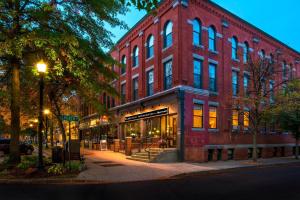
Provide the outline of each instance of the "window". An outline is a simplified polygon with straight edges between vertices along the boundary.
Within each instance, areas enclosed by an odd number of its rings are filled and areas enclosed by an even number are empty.
[[[249,46],[248,42],[244,42],[243,53],[243,59],[244,63],[247,63],[249,58]]]
[[[121,62],[122,66],[121,70],[121,74],[125,74],[126,72],[126,56],[124,55],[123,54]]]
[[[163,37],[164,41],[163,39],[164,43],[164,48],[170,47],[172,44],[172,31],[173,25],[171,21],[169,21],[165,24],[164,31],[164,39]]]
[[[123,105],[126,101],[126,84],[125,83],[121,85],[121,102]]]
[[[209,109],[209,129],[217,129],[217,107],[213,106],[210,106]]]
[[[233,37],[232,40],[232,59],[234,59],[234,60],[238,59],[238,39],[235,37]]]
[[[294,65],[290,64],[289,71],[289,80],[292,80],[293,78],[293,66]]]
[[[203,128],[203,105],[201,104],[194,104],[193,115],[193,128]]]
[[[147,72],[147,96],[150,96],[154,94],[154,72],[155,71],[151,70]]]
[[[238,80],[238,72],[236,71],[232,71],[232,94],[233,96],[237,96],[238,94],[239,89]]]
[[[244,117],[243,115],[244,120],[243,118],[244,124],[243,122],[244,126],[244,129],[248,129],[249,127],[249,111],[244,111]]]
[[[216,65],[214,64],[209,64],[209,90],[215,92],[217,91],[217,87],[216,72]]]
[[[249,94],[249,75],[248,74],[244,74],[243,82],[244,88],[244,96],[247,96],[248,98]]]
[[[172,60],[165,62],[164,65],[164,89],[166,90],[171,88],[172,86]]]
[[[193,22],[193,44],[195,45],[199,45],[197,46],[201,45],[201,23],[198,19],[194,19]]]
[[[265,51],[263,49],[258,52],[259,56],[261,59],[265,59]]]
[[[152,35],[150,35],[147,40],[147,58],[150,58],[154,56],[154,36]]]
[[[287,78],[287,65],[285,60],[283,63],[283,79]]]
[[[237,128],[239,124],[238,122],[239,120],[238,119],[239,113],[238,115],[238,110],[235,110],[235,108],[232,112],[232,123],[233,129],[236,129]]]
[[[270,74],[271,76],[274,72],[274,58],[273,54],[270,54],[270,61],[269,59],[270,67]]]
[[[234,149],[228,149],[227,156],[228,156],[228,160],[233,160],[234,158]]]
[[[269,86],[270,88],[270,103],[274,103],[274,81],[270,80]]]
[[[208,29],[209,43],[209,50],[214,51],[216,51],[216,32],[214,27],[212,26],[211,25]]]
[[[199,59],[194,59],[193,63],[194,65],[194,87],[200,89],[202,88],[202,61],[198,60]]]
[[[138,98],[138,77],[136,78],[134,78],[132,83],[133,85],[132,84],[133,97],[133,101],[137,100]]]
[[[139,63],[138,62],[139,50],[137,46],[135,46],[133,50],[133,56],[132,61],[133,67],[138,66]]]

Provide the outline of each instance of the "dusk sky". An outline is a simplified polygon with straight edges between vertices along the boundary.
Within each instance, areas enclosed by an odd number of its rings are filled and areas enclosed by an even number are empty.
[[[300,15],[300,0],[288,0],[284,1],[284,3],[280,0],[253,0],[249,1],[241,0],[212,0],[216,3],[235,14],[243,19],[259,28],[293,48],[300,52],[300,21],[299,23]],[[127,23],[130,28],[140,19],[145,15],[145,11],[139,11],[135,9],[131,9],[133,10],[125,16],[122,16]],[[125,30],[113,29],[113,34],[117,37],[113,38],[114,43],[123,36],[127,31]]]

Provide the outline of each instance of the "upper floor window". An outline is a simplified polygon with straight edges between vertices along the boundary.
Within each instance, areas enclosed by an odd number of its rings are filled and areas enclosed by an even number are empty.
[[[133,54],[132,61],[133,67],[138,66],[139,63],[138,62],[139,50],[137,46],[135,46],[133,50]]]
[[[154,94],[154,73],[153,69],[147,72],[147,96],[150,96]]]
[[[274,96],[274,81],[272,80],[271,79],[269,83],[270,93],[269,91],[270,95],[270,103],[274,103],[274,99],[275,101]]]
[[[154,36],[152,35],[150,35],[147,40],[147,58],[150,58],[154,56]]]
[[[193,63],[194,65],[194,87],[200,89],[202,88],[202,61],[198,60],[199,59],[194,59]]]
[[[238,94],[238,87],[239,89],[238,80],[238,72],[236,71],[232,71],[232,94],[233,96],[237,96]]]
[[[232,39],[232,59],[238,59],[238,39],[234,36]]]
[[[172,73],[172,60],[165,62],[164,65],[164,88],[165,90],[168,89],[172,88],[172,80],[173,82]]]
[[[198,19],[194,19],[193,22],[193,44],[196,45],[201,45],[201,23]]]
[[[283,73],[282,71],[283,77],[284,79],[288,77],[287,76],[288,72],[286,71],[288,71],[287,66],[287,65],[286,61],[283,61],[283,67],[282,65],[283,70],[282,68]]]
[[[249,58],[249,46],[248,42],[244,42],[243,53],[243,59],[244,63],[247,63]]]
[[[124,104],[126,101],[126,85],[124,82],[121,86],[121,104]]]
[[[126,72],[126,57],[124,54],[122,57],[121,63],[122,65],[121,70],[121,74],[127,73]]]
[[[209,67],[209,90],[215,92],[217,91],[217,85],[216,74],[216,70],[217,66],[215,64],[211,64],[210,62]]]
[[[170,47],[172,44],[173,40],[172,35],[173,23],[170,21],[169,21],[165,24],[164,29],[164,34],[163,32],[164,36],[163,34],[164,38],[163,37],[164,41],[163,39],[164,42],[164,48]]]
[[[265,52],[263,48],[262,50],[261,50],[258,52],[259,56],[261,59],[265,59]]]
[[[214,27],[215,26],[210,26],[208,29],[209,45],[209,50],[216,51],[216,31]]]
[[[138,77],[137,77],[133,79],[132,86],[133,97],[133,101],[137,100],[138,98]]]
[[[243,84],[244,86],[244,94],[246,97],[249,96],[249,75],[248,74],[244,74]]]

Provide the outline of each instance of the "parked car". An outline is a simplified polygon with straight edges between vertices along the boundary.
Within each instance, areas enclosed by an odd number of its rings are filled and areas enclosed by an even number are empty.
[[[20,142],[19,147],[20,153],[22,154],[31,155],[34,150],[34,147],[30,144],[28,144],[24,142]],[[9,139],[0,139],[0,151],[2,151],[6,154],[10,153],[9,152],[10,141],[12,140]]]

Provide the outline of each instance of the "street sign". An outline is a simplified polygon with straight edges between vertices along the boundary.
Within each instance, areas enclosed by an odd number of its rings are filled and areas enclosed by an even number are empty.
[[[61,119],[64,121],[70,121],[68,122],[75,121],[79,121],[79,117],[78,116],[68,115],[61,115]]]

